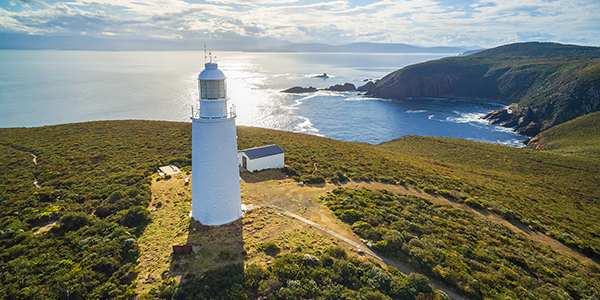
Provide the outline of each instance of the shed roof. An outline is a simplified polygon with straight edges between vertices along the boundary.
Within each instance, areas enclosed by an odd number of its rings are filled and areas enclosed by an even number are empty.
[[[270,145],[252,148],[242,150],[239,152],[244,152],[248,158],[252,159],[269,156],[282,153],[286,152],[278,145],[274,144],[273,144],[274,145]]]

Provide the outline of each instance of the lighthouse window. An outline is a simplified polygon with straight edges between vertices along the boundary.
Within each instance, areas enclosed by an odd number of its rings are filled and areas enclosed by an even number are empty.
[[[217,99],[226,97],[225,84],[225,80],[199,80],[201,98],[206,99]]]

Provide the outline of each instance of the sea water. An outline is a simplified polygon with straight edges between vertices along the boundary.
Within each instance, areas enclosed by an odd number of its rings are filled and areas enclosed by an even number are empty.
[[[213,59],[226,74],[230,102],[236,106],[238,125],[254,126],[319,135],[339,140],[371,143],[376,144],[406,135],[419,135],[452,137],[517,146],[527,137],[516,134],[509,129],[488,124],[479,117],[503,106],[495,104],[453,99],[392,100],[369,98],[357,92],[336,92],[320,91],[308,94],[288,94],[280,91],[293,86],[324,88],[348,82],[360,86],[370,79],[377,79],[405,66],[454,54],[367,54],[345,53],[273,53],[213,52],[208,58],[203,51],[125,51],[121,52],[101,51],[58,51],[0,50],[0,127],[27,127],[99,120],[138,119],[190,122],[191,106],[198,100],[197,77],[206,60]],[[315,78],[326,72],[329,78]]]

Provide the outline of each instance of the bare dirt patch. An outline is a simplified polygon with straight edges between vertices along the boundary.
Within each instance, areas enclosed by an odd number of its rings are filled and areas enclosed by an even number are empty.
[[[177,175],[168,180],[152,181],[152,201],[148,208],[151,213],[152,220],[138,240],[141,252],[137,267],[139,272],[137,294],[145,293],[161,284],[163,278],[170,275],[180,282],[190,274],[200,275],[208,270],[234,263],[268,265],[274,257],[258,250],[263,242],[274,242],[280,249],[280,253],[312,251],[321,251],[336,244],[357,255],[356,248],[316,229],[311,225],[290,217],[276,209],[259,206],[272,200],[276,203],[298,210],[304,207],[298,199],[316,199],[312,192],[318,189],[300,189],[291,192],[291,197],[297,197],[292,201],[286,197],[285,187],[293,187],[291,182],[269,192],[269,187],[279,187],[282,183],[271,179],[275,176],[281,176],[281,171],[270,175],[261,174],[253,179],[256,183],[247,184],[242,180],[242,192],[251,193],[267,188],[267,192],[245,196],[243,202],[248,205],[256,208],[247,212],[242,219],[223,226],[201,226],[189,217],[191,201],[191,186],[185,184],[184,175]],[[172,245],[193,245],[194,252],[187,254],[172,253]],[[338,231],[360,243],[360,239],[349,232],[339,223]],[[338,222],[333,217],[328,219],[334,223]]]
[[[148,208],[151,213],[152,220],[138,240],[141,254],[137,266],[139,272],[137,289],[138,293],[146,292],[161,283],[163,272],[168,271],[172,260],[172,245],[186,244],[190,219],[188,215],[190,211],[191,193],[189,185],[185,185],[184,176],[180,174],[169,179],[158,181],[154,178],[151,185],[152,201]]]

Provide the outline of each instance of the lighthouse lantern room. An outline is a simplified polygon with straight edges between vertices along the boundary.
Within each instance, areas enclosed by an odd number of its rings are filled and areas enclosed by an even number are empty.
[[[218,68],[218,64],[211,61],[205,64],[205,69],[198,75],[200,99],[197,106],[192,108],[192,209],[191,216],[204,225],[220,225],[229,223],[241,217],[242,213],[235,118],[236,114],[234,106],[228,107],[228,99],[226,93],[225,75]]]

